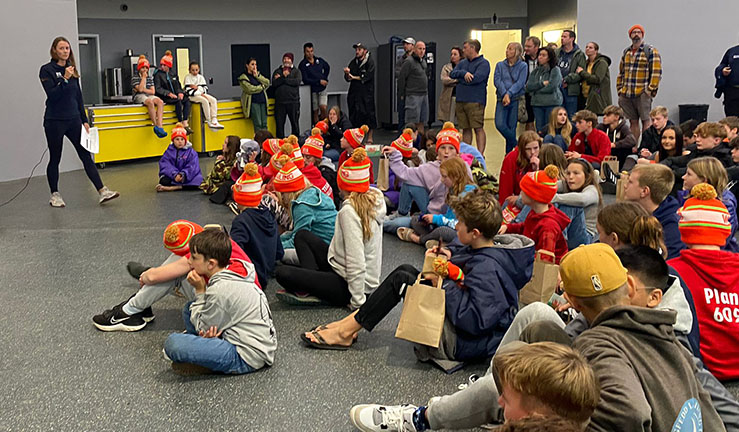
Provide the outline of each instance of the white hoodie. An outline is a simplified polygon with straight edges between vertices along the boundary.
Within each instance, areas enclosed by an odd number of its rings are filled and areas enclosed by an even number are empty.
[[[366,301],[366,295],[372,292],[379,286],[382,261],[382,239],[383,235],[382,226],[383,219],[386,213],[386,207],[383,195],[378,189],[370,188],[368,192],[375,195],[375,217],[372,223],[372,237],[365,242],[363,238],[363,231],[360,218],[348,199],[344,201],[342,206],[337,215],[334,235],[329,247],[328,260],[334,271],[346,280],[351,296],[350,305],[352,309],[358,308]]]

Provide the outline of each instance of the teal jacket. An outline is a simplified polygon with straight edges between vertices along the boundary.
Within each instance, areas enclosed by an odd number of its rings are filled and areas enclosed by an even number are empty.
[[[294,248],[294,237],[297,232],[301,230],[306,230],[316,235],[329,244],[333,237],[337,212],[335,205],[332,199],[315,187],[311,187],[298,196],[292,203],[293,230],[282,234],[280,238],[284,249],[290,249]]]
[[[531,106],[561,106],[563,101],[562,95],[560,88],[562,81],[561,73],[558,67],[552,69],[547,65],[539,65],[530,75],[526,85],[526,90],[531,96]],[[548,85],[544,85],[544,81],[548,81]]]
[[[451,206],[447,206],[447,212],[444,214],[434,214],[432,223],[438,227],[442,226],[446,226],[453,229],[456,227],[458,220]],[[467,184],[464,189],[459,195],[459,198],[474,190],[477,186],[473,184]]]

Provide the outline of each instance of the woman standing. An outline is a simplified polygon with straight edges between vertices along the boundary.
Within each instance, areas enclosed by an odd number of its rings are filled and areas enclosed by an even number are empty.
[[[451,48],[450,63],[445,64],[442,68],[441,73],[442,91],[439,100],[439,104],[437,116],[442,123],[448,121],[453,121],[452,117],[454,112],[452,108],[456,92],[457,80],[450,77],[450,73],[462,58],[462,50],[458,45]]]
[[[594,42],[590,42],[586,45],[585,50],[587,61],[586,70],[579,66],[575,71],[580,75],[582,82],[581,86],[582,88],[581,96],[585,99],[585,109],[592,111],[599,116],[603,115],[604,109],[612,103],[611,93],[610,76],[609,67],[612,61],[609,57],[599,54],[599,45]]]
[[[50,49],[51,61],[40,68],[39,77],[47,97],[44,118],[44,126],[50,157],[47,167],[47,177],[51,194],[50,205],[54,207],[64,207],[65,203],[58,191],[59,169],[63,145],[63,140],[65,136],[71,141],[82,163],[88,177],[98,191],[100,204],[119,196],[118,192],[109,190],[102,182],[96,168],[91,155],[81,144],[81,131],[83,126],[89,133],[89,125],[83,102],[75,60],[69,41],[62,36],[55,38]]]
[[[516,148],[516,129],[518,121],[518,111],[519,99],[524,96],[527,79],[528,69],[527,65],[522,59],[523,48],[519,42],[511,42],[507,46],[504,60],[497,62],[494,73],[494,84],[496,88],[497,102],[496,106],[495,123],[496,128],[506,140],[506,154]]]
[[[270,81],[267,77],[262,76],[257,68],[257,62],[255,58],[250,58],[245,65],[246,72],[239,76],[238,80],[242,91],[241,102],[242,108],[245,118],[251,118],[255,132],[267,129],[267,99],[266,90],[270,85]]]
[[[532,95],[531,103],[534,113],[536,130],[540,130],[544,127],[549,116],[554,107],[562,105],[563,99],[561,91],[559,90],[562,80],[561,72],[556,64],[556,57],[553,49],[546,47],[538,49],[537,61],[539,66],[531,73],[526,85],[526,91]]]

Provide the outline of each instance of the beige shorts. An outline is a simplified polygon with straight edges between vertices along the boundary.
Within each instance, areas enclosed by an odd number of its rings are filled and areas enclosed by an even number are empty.
[[[652,98],[646,91],[637,97],[633,97],[633,98],[620,95],[618,99],[618,105],[623,109],[625,118],[629,120],[639,120],[646,121],[650,119],[650,112],[652,108]]]
[[[465,102],[458,102],[457,100],[455,108],[455,115],[460,129],[468,129],[472,128],[475,129],[482,128],[484,116],[485,106],[479,103]]]
[[[148,95],[144,93],[137,93],[137,94],[133,96],[133,102],[139,104],[143,104],[146,100],[155,98],[158,96],[152,95]]]

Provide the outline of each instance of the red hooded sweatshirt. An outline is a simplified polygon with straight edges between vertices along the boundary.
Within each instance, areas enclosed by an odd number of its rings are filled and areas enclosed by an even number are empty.
[[[308,180],[322,192],[328,196],[333,200],[333,192],[332,188],[324,178],[319,169],[315,165],[306,163],[304,167],[301,171]]]
[[[681,251],[680,256],[669,260],[668,264],[675,268],[690,290],[693,297],[700,330],[700,350],[706,367],[720,380],[739,379],[739,271],[739,254],[725,251],[686,249]]]
[[[568,151],[573,151],[581,154],[582,158],[590,162],[602,163],[605,156],[611,155],[611,144],[610,140],[606,134],[600,130],[594,128],[588,136],[583,133],[577,133],[572,139],[569,146]]]
[[[514,234],[522,234],[534,241],[536,250],[546,250],[554,253],[556,264],[568,251],[568,246],[563,234],[563,230],[569,225],[570,219],[560,210],[550,204],[548,210],[540,214],[531,211],[522,223],[509,224],[506,232]]]

